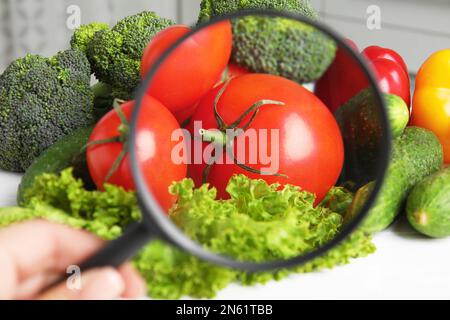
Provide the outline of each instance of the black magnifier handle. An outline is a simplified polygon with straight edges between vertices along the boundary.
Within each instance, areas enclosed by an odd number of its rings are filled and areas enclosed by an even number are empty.
[[[105,247],[95,254],[80,266],[80,270],[83,272],[92,269],[100,267],[118,267],[130,259],[155,237],[152,234],[144,224],[140,223],[136,223],[128,227],[124,234],[116,240],[111,241],[105,245]]]
[[[120,266],[134,256],[141,249],[155,238],[145,225],[137,222],[136,224],[130,225],[122,236],[115,240],[108,242],[100,251],[96,253],[90,258],[79,266],[80,271],[84,272],[92,269],[104,267],[113,267],[115,268]],[[65,274],[49,285],[42,290],[42,293],[66,281],[72,274]]]

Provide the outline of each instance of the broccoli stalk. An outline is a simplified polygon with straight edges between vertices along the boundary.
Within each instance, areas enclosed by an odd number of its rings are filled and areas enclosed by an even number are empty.
[[[140,82],[140,65],[144,50],[153,37],[160,31],[174,24],[171,20],[162,18],[157,15],[153,12],[146,11],[135,15],[127,17],[120,21],[111,29],[102,24],[96,23],[83,26],[75,32],[71,42],[72,48],[77,48],[85,51],[92,66],[95,76],[102,82],[111,86],[113,95],[117,98],[126,99],[130,99],[134,90]]]
[[[336,53],[336,44],[332,39],[313,27],[290,19],[248,16],[233,21],[233,49],[232,60],[240,66],[257,73],[268,73],[285,77],[300,83],[307,83],[315,81],[321,77],[333,61]],[[292,12],[316,20],[318,16],[317,12],[311,7],[309,1],[302,0],[203,0],[201,4],[201,10],[198,23],[203,23],[214,17],[247,9],[267,9]]]
[[[49,59],[38,55],[28,55],[13,62],[0,77],[0,137],[2,142],[0,146],[0,169],[16,172],[24,172],[41,153],[61,138],[77,129],[91,125],[94,121],[93,112],[93,93],[90,86],[91,69],[87,57],[80,51],[71,49],[57,54],[55,57]]]

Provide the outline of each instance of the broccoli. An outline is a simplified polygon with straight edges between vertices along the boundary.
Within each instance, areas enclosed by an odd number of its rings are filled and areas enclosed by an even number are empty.
[[[93,93],[90,86],[91,69],[87,57],[80,51],[71,49],[60,53],[52,58],[47,58],[37,55],[28,55],[13,62],[0,77],[0,138],[2,142],[0,146],[0,169],[16,172],[24,172],[41,153],[59,139],[75,130],[93,124]]]
[[[106,31],[110,30],[109,25],[105,23],[99,23],[95,22],[90,24],[82,26],[75,31],[72,37],[71,42],[71,48],[80,50],[86,54],[94,36],[98,31]]]
[[[312,19],[317,19],[318,15],[307,0],[229,0],[203,0],[201,3],[201,9],[199,18],[199,22],[202,23],[209,20],[213,17],[223,15],[225,14],[247,9],[260,9],[283,10],[298,13],[306,16]]]
[[[308,25],[288,19],[280,18],[265,18],[254,16],[241,18],[233,21],[233,49],[232,60],[239,65],[255,72],[275,74],[302,83],[312,82],[320,78],[334,60],[336,51],[336,43],[320,31]],[[214,17],[246,9],[268,9],[286,11],[303,15],[315,21],[319,17],[308,1],[304,0],[202,0],[199,23],[203,23]]]
[[[127,17],[120,21],[111,29],[107,28],[103,25],[96,23],[81,27],[74,35],[72,39],[72,48],[82,48],[85,50],[96,77],[102,82],[111,86],[113,92],[117,98],[129,99],[140,81],[140,65],[144,49],[155,35],[160,31],[174,24],[171,20],[162,18],[157,15],[154,12],[146,11],[135,15]]]

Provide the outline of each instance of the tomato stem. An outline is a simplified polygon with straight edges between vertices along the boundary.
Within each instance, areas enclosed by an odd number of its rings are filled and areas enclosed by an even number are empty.
[[[121,108],[121,105],[125,103],[125,101],[119,99],[115,99],[113,103],[113,107],[119,118],[121,123],[118,128],[119,135],[115,137],[94,141],[88,143],[81,149],[84,151],[93,146],[106,144],[113,143],[122,143],[122,149],[120,153],[114,162],[112,166],[108,172],[103,182],[106,183],[111,179],[112,175],[116,172],[127,153],[128,147],[127,149],[129,134],[129,123],[126,117]]]
[[[112,176],[117,170],[125,157],[127,153],[127,148],[128,150],[126,143],[125,143],[119,155],[114,162],[112,166],[108,172],[105,178],[104,183],[106,183],[110,180]]]
[[[261,175],[274,176],[288,178],[288,176],[284,174],[272,173],[254,169],[244,164],[240,163],[233,153],[233,155],[234,161],[236,165],[243,169],[252,173],[258,174]]]
[[[202,137],[204,142],[209,142],[217,145],[224,146],[227,144],[227,136],[224,132],[216,130],[208,130],[203,129],[199,130],[200,137],[201,135]]]
[[[93,141],[86,144],[81,150],[83,152],[87,150],[88,148],[99,145],[111,143],[118,143],[122,142],[120,136],[116,136],[118,137],[114,137],[101,140]]]
[[[130,126],[129,125],[128,121],[121,108],[121,105],[125,103],[125,101],[119,99],[115,99],[113,103],[113,107],[116,112],[118,115],[121,121],[121,125],[128,126]]]
[[[222,75],[222,77],[219,84],[217,86],[225,82],[229,79],[230,72],[229,70],[229,66],[227,66],[224,71]]]
[[[220,115],[217,108],[219,102],[224,93],[229,85],[231,81],[231,79],[228,79],[224,84],[222,88],[219,91],[215,99],[213,107],[214,107],[214,114],[218,125],[218,129],[222,131],[226,130],[227,126],[224,121],[222,117]]]
[[[261,107],[268,105],[279,105],[284,107],[285,103],[273,100],[260,100],[255,103],[251,106],[233,123],[228,127],[234,129],[238,127],[245,118],[253,112],[258,112]],[[253,121],[256,115],[254,113],[254,117],[253,115],[251,121],[245,126],[249,127]]]
[[[236,158],[233,149],[228,147],[233,144],[233,141],[228,141],[227,130],[237,131],[239,129],[244,132],[251,126],[260,110],[261,107],[268,105],[273,105],[284,106],[286,103],[274,100],[266,99],[258,101],[253,104],[234,122],[229,127],[218,112],[218,105],[222,97],[229,85],[232,79],[227,79],[224,83],[222,88],[219,91],[215,98],[213,107],[214,109],[214,115],[218,126],[218,130],[209,130],[201,129],[199,133],[203,141],[212,143],[213,144],[221,146],[225,149],[227,154],[231,157],[236,165],[245,170],[256,174],[283,177],[288,177],[283,174],[274,174],[251,168],[239,162]],[[206,183],[210,172],[214,163],[211,163],[206,166],[203,172],[203,183]],[[250,115],[251,115],[250,119],[244,124],[242,128],[237,127]]]

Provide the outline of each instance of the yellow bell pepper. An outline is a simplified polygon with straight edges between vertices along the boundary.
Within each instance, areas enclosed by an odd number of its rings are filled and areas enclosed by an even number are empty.
[[[414,93],[411,125],[425,128],[431,130],[436,134],[443,145],[446,164],[450,163],[450,48],[434,53],[422,66],[418,73],[416,80],[416,88]]]

